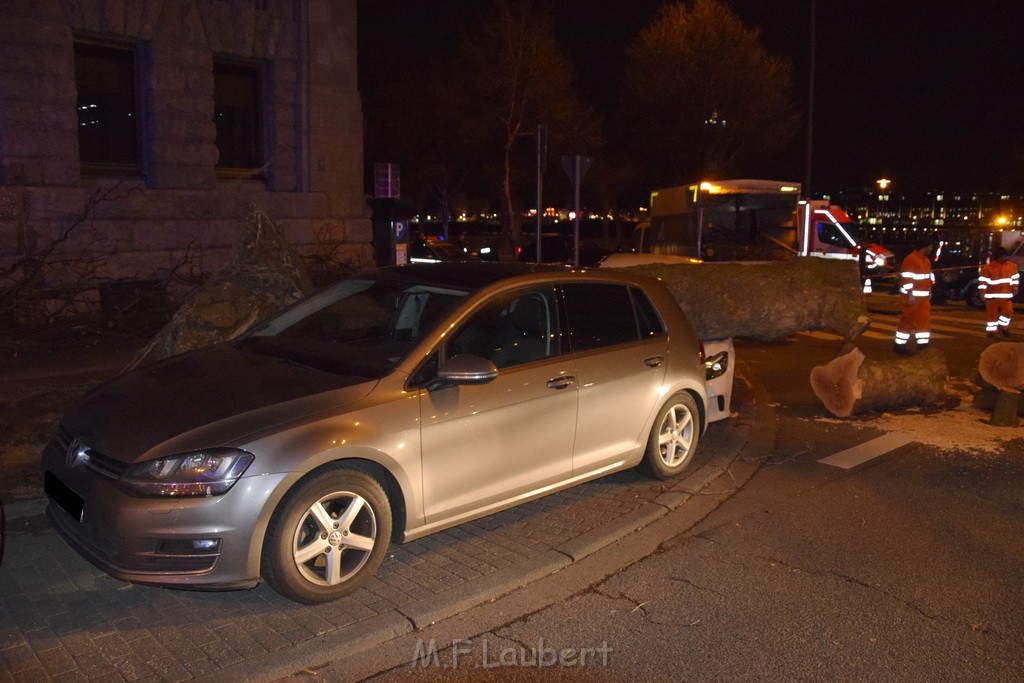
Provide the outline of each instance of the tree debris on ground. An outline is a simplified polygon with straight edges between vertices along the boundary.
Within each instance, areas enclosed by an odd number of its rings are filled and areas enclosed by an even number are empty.
[[[884,361],[867,360],[859,349],[855,349],[811,370],[810,381],[814,393],[828,410],[838,417],[847,417],[855,413],[859,413],[920,406],[938,402],[942,396],[948,373],[944,356],[936,349],[929,349],[913,356]]]
[[[242,223],[240,239],[227,264],[204,284],[189,294],[173,317],[135,358],[129,367],[136,367],[183,352],[237,337],[253,324],[313,291],[314,287],[301,258],[288,242],[283,233],[259,207],[251,204],[247,219]]]
[[[852,341],[867,327],[868,318],[858,271],[855,262],[808,258],[776,262],[756,263],[652,264],[628,267],[623,269],[663,280],[703,339],[739,337],[768,342],[779,341],[799,331],[830,331]]]

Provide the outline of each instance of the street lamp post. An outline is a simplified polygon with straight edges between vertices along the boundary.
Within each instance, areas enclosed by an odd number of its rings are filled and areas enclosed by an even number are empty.
[[[887,188],[891,185],[891,180],[885,178],[881,178],[876,181],[880,191],[879,198],[880,209],[879,207],[880,218],[885,219],[884,209],[888,198]]]

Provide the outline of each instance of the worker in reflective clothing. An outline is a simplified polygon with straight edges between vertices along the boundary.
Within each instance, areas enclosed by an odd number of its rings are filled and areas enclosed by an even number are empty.
[[[1008,251],[1001,246],[995,248],[991,260],[980,270],[979,288],[985,299],[987,319],[986,332],[990,338],[995,338],[997,331],[1001,331],[1003,335],[1008,336],[1012,313],[1012,299],[1018,291],[1020,277],[1017,265],[1008,259]]]
[[[922,236],[916,244],[916,248],[902,262],[899,284],[899,292],[901,299],[901,318],[894,338],[894,352],[902,354],[910,354],[909,343],[913,335],[917,350],[924,350],[930,342],[930,300],[934,276],[931,270],[930,258],[933,247],[931,238]]]

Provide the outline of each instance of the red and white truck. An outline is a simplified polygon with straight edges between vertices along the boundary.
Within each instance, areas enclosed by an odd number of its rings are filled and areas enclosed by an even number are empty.
[[[630,250],[639,254],[654,254],[710,260],[770,260],[784,253],[859,261],[864,279],[891,270],[894,266],[892,252],[877,244],[863,242],[857,235],[857,224],[840,208],[822,200],[800,200],[801,188],[799,183],[765,180],[743,179],[704,182],[660,189],[651,193],[650,220],[637,227]]]

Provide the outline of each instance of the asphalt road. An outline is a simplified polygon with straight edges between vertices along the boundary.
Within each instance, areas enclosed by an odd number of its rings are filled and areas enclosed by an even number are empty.
[[[1024,666],[1024,582],[1020,569],[1024,551],[1024,464],[1020,437],[984,454],[963,451],[954,440],[942,446],[911,442],[849,471],[819,461],[879,434],[868,422],[829,420],[805,384],[809,368],[832,357],[840,343],[827,335],[800,334],[778,345],[742,345],[738,351],[747,368],[767,389],[779,415],[773,445],[750,480],[697,525],[664,541],[655,551],[620,571],[605,575],[595,566],[593,582],[567,588],[568,576],[553,575],[509,596],[356,657],[315,665],[297,677],[312,680],[533,680],[539,671],[558,680],[1019,680]],[[982,314],[956,305],[935,308],[935,345],[945,352],[953,378],[969,378],[986,343]],[[894,300],[872,297],[874,327],[859,345],[870,358],[891,354]]]

